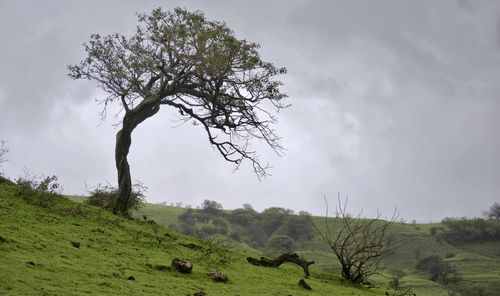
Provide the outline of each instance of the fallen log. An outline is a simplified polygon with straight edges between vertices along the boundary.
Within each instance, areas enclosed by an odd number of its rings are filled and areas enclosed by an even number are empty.
[[[282,263],[288,262],[296,264],[302,267],[306,276],[308,277],[310,276],[309,269],[309,265],[314,264],[314,261],[307,261],[301,258],[295,253],[285,253],[274,259],[271,259],[263,257],[259,259],[254,258],[250,257],[247,257],[247,261],[251,264],[258,266],[271,267],[279,267]]]

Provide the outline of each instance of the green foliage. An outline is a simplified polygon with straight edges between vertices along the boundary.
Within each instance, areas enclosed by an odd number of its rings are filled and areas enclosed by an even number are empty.
[[[114,186],[108,184],[104,185],[99,183],[94,189],[89,191],[89,194],[86,198],[85,203],[102,208],[109,211],[113,210],[116,200],[118,196],[118,188]],[[136,182],[132,187],[129,201],[127,205],[126,213],[129,215],[134,211],[138,210],[144,203],[145,197],[144,193],[147,189],[142,183]]]
[[[290,215],[286,216],[281,227],[279,228],[278,232],[282,234],[286,234],[295,240],[310,240],[314,235],[314,230],[310,220],[309,216],[305,215]]]
[[[255,223],[253,223],[244,228],[246,233],[247,238],[245,241],[246,243],[255,248],[262,249],[266,246],[267,237],[265,233],[262,229],[259,224]]]
[[[447,218],[442,221],[442,223],[445,227],[442,236],[447,242],[455,244],[465,242],[481,240],[500,240],[500,220],[492,219],[487,220],[478,218],[473,219],[461,218]]]
[[[228,226],[226,222],[221,218],[220,218],[217,217],[212,220],[212,223],[216,232],[217,233],[225,235],[228,234]]]
[[[251,139],[263,139],[277,154],[283,151],[279,137],[272,127],[277,121],[277,116],[262,107],[268,104],[278,110],[288,107],[281,101],[287,96],[279,90],[283,83],[275,78],[286,73],[286,69],[276,67],[271,63],[261,60],[258,44],[237,38],[224,22],[208,21],[201,11],[190,12],[180,7],[168,12],[158,8],[147,14],[138,14],[139,25],[132,36],[125,36],[117,33],[102,37],[98,34],[91,35],[90,41],[84,44],[86,56],[80,63],[68,67],[70,78],[94,80],[107,94],[103,105],[121,104],[125,114],[122,132],[127,131],[128,137],[136,126],[153,115],[164,105],[177,111],[181,121],[192,121],[206,132],[210,143],[225,159],[238,167],[244,159],[248,161],[259,178],[267,175],[268,166],[260,162],[255,151],[249,148]]]
[[[430,276],[430,280],[443,284],[447,284],[451,282],[456,282],[458,279],[455,269],[447,262],[443,260],[440,256],[436,255],[432,255],[421,259],[416,266],[417,269],[427,272]]]
[[[500,281],[496,280],[492,280],[485,283],[477,284],[461,282],[452,287],[453,290],[456,291],[456,295],[465,296],[496,296],[500,295]]]
[[[293,245],[294,241],[290,236],[284,235],[273,235],[268,239],[266,247],[266,253],[273,255],[274,254],[290,253],[293,252]]]
[[[60,193],[61,187],[58,181],[58,177],[53,175],[52,176],[40,177],[33,175],[26,171],[25,177],[19,177],[16,181],[16,195],[24,198],[28,202],[32,204],[44,207],[51,207],[56,203],[57,199],[61,197]]]
[[[223,212],[223,208],[221,204],[215,201],[209,200],[204,200],[201,206],[201,208],[199,212],[202,213],[206,214],[210,216],[218,216],[222,214]]]
[[[178,220],[183,224],[195,225],[196,221],[196,217],[195,217],[193,209],[190,208],[185,211],[185,212],[178,216]]]
[[[236,258],[234,254],[231,250],[231,244],[226,240],[218,239],[213,237],[205,240],[203,247],[198,250],[196,255],[196,259],[200,261],[204,262],[211,266],[218,266],[227,265],[235,262]]]
[[[260,215],[262,227],[265,233],[269,236],[275,232],[283,223],[285,217],[293,214],[293,211],[288,209],[277,207],[272,207],[264,210]]]
[[[259,214],[251,207],[248,207],[244,208],[240,208],[232,210],[228,217],[228,221],[234,224],[240,225],[243,226],[249,226],[247,225],[258,223],[259,219]]]

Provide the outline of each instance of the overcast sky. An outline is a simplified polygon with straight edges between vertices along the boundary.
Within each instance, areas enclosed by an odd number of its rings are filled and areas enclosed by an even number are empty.
[[[78,63],[84,56],[83,44],[92,33],[132,32],[137,24],[136,12],[148,12],[159,6],[169,10],[179,5],[191,10],[200,9],[211,20],[225,21],[238,37],[260,43],[263,59],[288,68],[283,89],[289,96],[291,107],[280,113],[277,128],[287,149],[285,156],[279,157],[265,147],[259,148],[261,157],[272,164],[271,176],[259,182],[249,167],[244,165],[236,172],[209,145],[203,130],[191,125],[177,127],[171,111],[165,108],[134,131],[130,157],[132,178],[143,182],[148,188],[148,202],[179,202],[196,206],[206,199],[217,200],[226,208],[235,208],[250,202],[258,211],[273,205],[320,214],[324,213],[323,195],[334,204],[338,192],[350,199],[349,212],[355,214],[362,208],[369,217],[378,210],[389,216],[396,206],[402,217],[419,221],[437,221],[448,216],[478,216],[500,197],[500,2],[496,1],[203,1],[37,1],[2,0],[0,6],[0,137],[7,140],[10,161],[4,164],[3,173],[11,178],[22,174],[25,167],[35,174],[58,175],[66,193],[85,194],[84,187],[106,182],[116,183],[113,152],[117,121],[112,114],[101,124],[95,98],[106,96],[91,82],[71,80],[67,75],[66,65]]]

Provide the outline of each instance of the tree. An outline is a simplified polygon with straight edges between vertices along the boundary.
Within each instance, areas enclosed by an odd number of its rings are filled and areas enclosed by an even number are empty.
[[[338,208],[337,219],[328,219],[328,203],[325,198],[326,210],[324,229],[320,229],[316,224],[313,224],[320,236],[328,245],[341,264],[341,273],[342,277],[351,282],[357,284],[369,284],[367,280],[370,275],[376,274],[380,267],[380,263],[384,256],[393,250],[393,245],[389,235],[389,231],[391,227],[395,222],[397,218],[396,210],[391,218],[387,220],[380,219],[380,214],[374,219],[367,219],[361,218],[361,214],[354,218],[349,217],[346,211],[348,199],[342,204],[339,195],[338,200]]]
[[[306,241],[312,239],[314,230],[312,226],[310,216],[304,215],[290,215],[285,218],[281,227],[279,228],[278,233],[283,233],[291,237],[295,240],[300,241]]]
[[[443,284],[447,284],[458,279],[456,272],[454,268],[450,266],[450,264],[437,255],[432,255],[422,259],[417,263],[416,268],[423,271],[428,272],[432,281],[438,282]]]
[[[138,14],[139,25],[134,35],[127,37],[117,33],[102,37],[95,33],[84,46],[87,56],[79,64],[69,66],[69,76],[74,79],[92,79],[109,95],[102,100],[104,108],[102,113],[105,117],[107,105],[118,103],[122,113],[121,127],[116,136],[115,159],[118,176],[119,193],[114,209],[114,213],[123,213],[129,201],[131,189],[131,175],[127,158],[132,141],[132,133],[139,124],[158,113],[163,105],[177,110],[180,122],[191,122],[205,130],[209,142],[227,161],[234,164],[236,170],[243,160],[248,160],[259,178],[267,175],[269,167],[261,162],[256,152],[250,148],[251,140],[256,138],[266,143],[279,155],[283,150],[279,137],[273,127],[277,117],[269,107],[275,107],[277,111],[286,107],[282,100],[286,97],[279,89],[282,84],[276,77],[287,72],[285,68],[277,68],[273,64],[262,60],[258,52],[259,44],[238,39],[224,23],[206,20],[200,11],[192,12],[179,8],[167,12],[158,7],[149,14]]]
[[[490,206],[489,211],[486,212],[486,216],[491,219],[493,219],[500,220],[500,204],[496,202],[495,202]]]
[[[288,209],[277,207],[270,207],[272,208],[265,209],[260,216],[261,220],[261,225],[266,234],[269,236],[275,232],[283,223],[285,217],[293,214],[293,211]]]
[[[228,217],[228,221],[234,224],[237,224],[243,226],[247,226],[251,224],[255,224],[258,223],[259,219],[259,214],[254,210],[252,206],[248,204],[244,204],[242,208],[238,208],[231,211]]]
[[[223,213],[223,206],[219,203],[215,201],[209,200],[204,200],[201,206],[200,212],[204,213],[210,216],[217,216]]]

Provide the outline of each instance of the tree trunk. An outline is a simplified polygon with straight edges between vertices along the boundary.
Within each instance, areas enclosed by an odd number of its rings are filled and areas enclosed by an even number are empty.
[[[285,253],[274,259],[270,259],[263,257],[256,259],[251,257],[247,257],[247,261],[252,265],[269,267],[279,267],[282,263],[288,262],[296,264],[302,267],[304,271],[306,277],[310,277],[309,269],[309,265],[314,264],[314,260],[309,262],[305,260],[300,258],[296,253]]]
[[[117,170],[118,180],[118,195],[113,209],[113,213],[118,214],[118,213],[122,214],[126,213],[130,197],[132,185],[129,163],[127,158],[131,144],[131,135],[133,128],[129,124],[125,125],[125,118],[124,120],[122,129],[118,132],[116,136],[115,157],[115,161]]]
[[[129,203],[132,187],[132,183],[129,164],[127,159],[132,141],[131,138],[131,134],[136,127],[146,119],[152,116],[158,112],[160,107],[158,103],[150,100],[145,100],[135,108],[126,113],[123,119],[122,128],[116,135],[115,156],[115,160],[118,176],[118,195],[113,209],[113,213],[118,214],[128,214]]]

